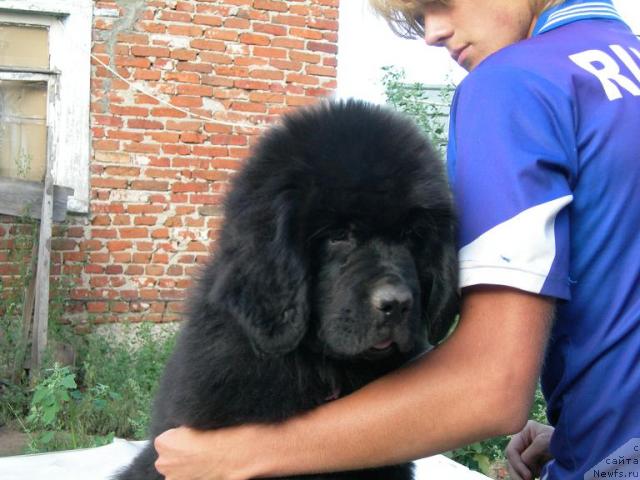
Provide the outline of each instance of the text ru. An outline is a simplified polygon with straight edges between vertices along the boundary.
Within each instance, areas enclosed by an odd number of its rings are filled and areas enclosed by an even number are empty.
[[[624,97],[621,88],[635,96],[640,96],[640,51],[632,47],[625,48],[619,45],[609,45],[612,54],[607,52],[593,49],[568,56],[574,63],[588,72],[596,76],[601,83],[609,100],[616,100]],[[623,64],[633,76],[636,81],[620,72]]]

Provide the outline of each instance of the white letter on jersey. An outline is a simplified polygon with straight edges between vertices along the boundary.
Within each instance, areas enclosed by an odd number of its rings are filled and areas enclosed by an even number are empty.
[[[640,66],[636,63],[634,61],[630,54],[622,47],[618,45],[610,45],[610,49],[618,56],[631,72],[635,77],[640,84]],[[631,48],[630,50],[640,59],[640,54],[638,51]]]
[[[623,97],[618,85],[626,90],[635,96],[640,96],[640,88],[630,79],[620,73],[620,67],[612,57],[606,53],[599,50],[589,50],[575,54],[569,56],[570,59],[580,67],[596,76],[601,83],[609,100],[615,100]]]

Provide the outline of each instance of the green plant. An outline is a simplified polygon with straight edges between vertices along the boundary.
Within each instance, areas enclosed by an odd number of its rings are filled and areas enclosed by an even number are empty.
[[[46,376],[36,387],[31,402],[31,407],[26,426],[32,431],[37,430],[43,432],[33,439],[45,446],[53,440],[55,432],[67,421],[68,411],[67,406],[71,399],[70,392],[76,389],[75,375],[69,371],[69,367],[60,367],[56,364],[53,369],[45,371]],[[30,449],[37,450],[36,444],[31,444]]]
[[[100,385],[82,392],[77,388],[76,375],[69,367],[62,367],[56,364],[52,369],[43,370],[44,375],[41,381],[35,387],[31,401],[31,409],[26,421],[26,430],[29,434],[29,451],[37,452],[98,446],[111,442],[114,436],[114,432],[109,432],[103,435],[88,431],[86,427],[86,420],[88,416],[98,414],[106,409],[109,401],[116,402],[120,400],[119,395],[104,385]]]
[[[445,85],[433,87],[417,82],[407,82],[404,70],[391,66],[385,66],[383,70],[382,82],[385,93],[387,103],[397,110],[403,112],[413,118],[417,125],[425,132],[444,158],[446,154],[446,147],[448,140],[448,115],[454,89],[451,83]]]
[[[141,439],[146,436],[152,399],[159,379],[169,355],[173,349],[175,341],[175,329],[162,332],[154,332],[150,324],[144,323],[139,325],[125,325],[119,335],[94,333],[86,336],[79,352],[81,360],[80,378],[83,385],[89,389],[100,385],[119,395],[120,401],[109,403],[101,413],[93,410],[93,414],[85,416],[85,424],[88,430],[103,434],[113,430],[117,436],[130,438]]]
[[[28,218],[21,218],[11,225],[11,242],[8,254],[7,263],[16,270],[11,276],[0,277],[0,379],[14,383],[21,381],[22,363],[27,346],[23,341],[22,320],[25,293],[34,273],[31,269],[31,260],[32,250],[38,231],[36,222]],[[5,409],[0,409],[0,414],[4,417]]]
[[[149,323],[136,326],[125,326],[120,335],[92,333],[74,338],[80,356],[79,369],[55,364],[50,368],[43,369],[33,389],[29,391],[25,385],[3,384],[1,389],[7,417],[12,416],[13,423],[19,424],[29,437],[28,451],[32,453],[97,446],[110,442],[114,436],[139,439],[146,438],[153,393],[168,356],[173,348],[175,340],[175,329],[155,333]],[[28,404],[28,416],[25,412],[24,404]],[[5,404],[5,398],[10,400]]]
[[[31,170],[33,158],[31,154],[26,152],[22,149],[21,149],[14,161],[16,167],[16,171],[19,178],[27,178]]]

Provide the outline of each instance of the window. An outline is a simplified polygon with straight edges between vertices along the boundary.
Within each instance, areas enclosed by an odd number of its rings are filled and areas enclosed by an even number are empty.
[[[37,73],[38,69],[44,72],[49,72],[48,39],[48,30],[40,26],[35,27],[0,23],[0,176],[25,178],[29,180],[42,181],[46,164],[47,118],[47,102],[49,78],[54,75]]]
[[[0,3],[0,176],[18,178],[39,182],[43,181],[48,153],[52,155],[54,184],[73,188],[75,194],[68,200],[68,210],[87,213],[89,204],[89,118],[91,26],[93,5],[91,0],[5,0]]]

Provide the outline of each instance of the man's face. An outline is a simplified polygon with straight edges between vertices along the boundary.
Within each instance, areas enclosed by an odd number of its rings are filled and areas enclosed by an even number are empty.
[[[434,3],[426,7],[424,12],[425,40],[427,44],[446,47],[456,62],[469,71],[476,67],[480,62],[493,53],[511,44],[527,38],[536,20],[536,16],[529,0],[452,0],[445,5]]]

